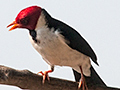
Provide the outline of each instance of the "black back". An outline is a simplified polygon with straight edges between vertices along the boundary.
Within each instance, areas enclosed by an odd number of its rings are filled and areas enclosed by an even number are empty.
[[[70,42],[71,43],[67,43],[67,45],[73,49],[74,49],[90,57],[93,61],[95,63],[98,65],[97,60],[97,58],[94,52],[90,46],[82,36],[75,30],[71,27],[64,23],[51,17],[47,12],[46,10],[42,9],[43,12],[45,16],[46,20],[47,23],[45,24],[47,24],[49,28],[54,28],[54,29],[59,31],[64,37],[64,38]]]

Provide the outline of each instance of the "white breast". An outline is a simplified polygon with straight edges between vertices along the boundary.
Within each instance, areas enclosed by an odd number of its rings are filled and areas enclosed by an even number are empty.
[[[33,46],[42,56],[45,61],[50,65],[68,66],[72,67],[73,68],[79,72],[80,72],[80,70],[78,66],[82,66],[83,70],[84,68],[83,73],[86,74],[88,77],[90,74],[90,70],[89,72],[90,64],[90,58],[87,56],[81,53],[76,50],[74,50],[67,45],[66,42],[69,43],[69,42],[65,40],[63,36],[56,30],[55,33],[53,29],[49,30],[48,28],[44,27],[38,30],[37,31],[37,37],[36,39],[40,42],[36,43],[34,42],[30,36],[31,40],[31,42]]]

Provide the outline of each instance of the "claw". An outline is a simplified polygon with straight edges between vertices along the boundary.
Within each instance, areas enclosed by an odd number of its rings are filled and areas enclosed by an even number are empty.
[[[82,85],[82,81],[80,80],[78,87],[79,89]]]
[[[43,78],[43,81],[41,82],[45,83],[46,77],[49,82],[50,80],[50,79],[48,75],[48,73],[52,72],[52,70],[47,70],[49,71],[45,71],[44,73],[41,71],[36,74],[40,74],[38,73],[42,74]]]

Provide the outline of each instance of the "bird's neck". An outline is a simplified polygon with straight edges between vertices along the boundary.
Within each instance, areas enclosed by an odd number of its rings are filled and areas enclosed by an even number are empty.
[[[46,10],[42,9],[41,15],[40,15],[38,20],[37,23],[35,30],[37,31],[38,30],[44,27],[48,27],[49,22],[51,18],[51,17],[47,12]]]
[[[38,33],[43,31],[43,32],[47,30],[47,31],[52,30],[54,29],[49,28],[49,25],[52,20],[51,16],[48,14],[46,10],[42,9],[41,14],[38,19],[36,26],[37,27],[33,30],[29,30],[29,33],[32,38],[32,39],[36,44],[38,40],[36,39],[38,34]]]

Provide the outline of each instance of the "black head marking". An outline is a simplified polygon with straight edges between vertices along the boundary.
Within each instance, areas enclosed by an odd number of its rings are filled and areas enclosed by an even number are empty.
[[[29,32],[33,40],[37,43],[37,38],[36,40],[37,35],[35,30],[29,30]]]

